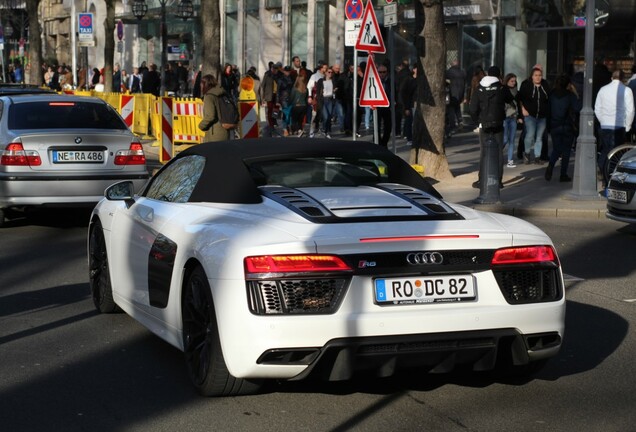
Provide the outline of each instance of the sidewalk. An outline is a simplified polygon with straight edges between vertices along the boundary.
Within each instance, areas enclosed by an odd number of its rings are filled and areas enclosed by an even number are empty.
[[[584,199],[574,194],[573,182],[565,183],[559,182],[560,161],[556,163],[552,180],[547,182],[544,177],[546,165],[525,165],[523,161],[517,162],[517,168],[504,168],[503,184],[504,188],[500,190],[500,203],[484,205],[473,204],[473,200],[479,196],[479,190],[472,187],[473,182],[477,181],[479,166],[479,135],[471,130],[454,135],[450,139],[446,147],[446,153],[454,179],[434,184],[447,201],[458,203],[478,209],[504,213],[520,217],[528,216],[605,219],[606,199],[599,197]],[[575,155],[572,153],[568,174],[573,177]]]
[[[522,162],[518,163],[516,168],[504,168],[503,187],[500,191],[500,204],[476,204],[472,201],[479,196],[479,190],[471,186],[477,180],[479,167],[479,135],[471,130],[455,134],[447,141],[446,152],[451,171],[455,177],[451,180],[437,182],[433,180],[434,185],[447,201],[464,205],[476,209],[508,214],[520,217],[528,216],[601,219],[605,219],[606,200],[603,198],[581,199],[573,194],[573,183],[559,183],[559,161],[555,167],[555,174],[550,182],[544,179],[546,165],[526,165]],[[144,148],[151,169],[162,166],[158,161],[158,147],[152,145],[153,141],[144,141]],[[396,154],[408,161],[411,147],[406,145],[406,139],[395,139]],[[363,136],[356,140],[373,142],[373,131],[363,132]],[[333,133],[332,137],[336,139],[353,140],[338,133]],[[570,175],[572,178],[575,158],[572,153],[570,165]],[[391,140],[388,149],[393,149]],[[297,139],[292,137],[280,139]]]

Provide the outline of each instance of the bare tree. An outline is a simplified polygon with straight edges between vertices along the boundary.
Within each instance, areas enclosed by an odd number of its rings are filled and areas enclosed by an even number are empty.
[[[445,152],[444,143],[445,113],[446,109],[445,98],[445,77],[446,49],[442,0],[418,0],[420,4],[416,4],[416,18],[419,25],[416,44],[417,48],[419,68],[417,76],[417,85],[416,116],[414,120],[414,143],[409,162],[424,166],[426,176],[439,180],[452,178]]]
[[[104,92],[112,92],[113,65],[115,48],[114,34],[115,26],[115,0],[105,0],[106,8],[106,17],[104,21],[105,36],[104,47],[104,67],[103,71],[104,77]]]
[[[221,27],[220,22],[220,4],[219,0],[201,0],[200,13],[202,32],[201,42],[202,74],[211,74],[218,78],[221,72],[220,47],[220,31]]]
[[[28,37],[29,41],[29,47],[28,51],[29,55],[29,67],[28,84],[43,85],[42,61],[42,46],[41,35],[42,33],[39,21],[38,11],[40,0],[26,0],[26,8],[28,16],[29,26],[29,33]]]

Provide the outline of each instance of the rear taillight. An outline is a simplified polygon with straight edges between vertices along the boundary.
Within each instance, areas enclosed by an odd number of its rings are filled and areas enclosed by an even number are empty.
[[[331,314],[336,312],[349,287],[354,272],[340,257],[329,255],[305,254],[307,255],[273,255],[248,257],[244,259],[246,283],[250,311],[257,315],[286,314]]]
[[[5,149],[1,152],[0,165],[9,166],[40,166],[42,162],[40,157],[37,151],[25,150],[22,144],[18,142],[13,142],[15,143],[8,144]]]
[[[245,258],[245,271],[249,274],[278,273],[296,273],[319,272],[350,271],[351,269],[348,265],[337,256],[327,255],[268,255],[266,256],[255,256]]]
[[[116,153],[114,161],[115,165],[144,165],[146,162],[146,160],[142,145],[138,142],[132,142],[128,150],[120,150]]]
[[[550,246],[526,246],[522,247],[515,247],[499,249],[495,253],[491,262],[492,265],[528,264],[550,262],[557,262],[557,257],[554,249]]]

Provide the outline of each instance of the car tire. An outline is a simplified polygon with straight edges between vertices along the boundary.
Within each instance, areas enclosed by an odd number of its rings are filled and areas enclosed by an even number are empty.
[[[199,265],[189,273],[184,289],[182,307],[184,354],[189,376],[200,394],[207,396],[231,396],[253,394],[259,390],[261,385],[260,381],[235,378],[229,372],[223,357],[210,287],[204,271]]]
[[[113,313],[121,311],[114,301],[113,297],[106,246],[102,227],[100,222],[98,221],[93,224],[90,232],[89,243],[89,280],[93,301],[96,308],[100,313]]]
[[[635,148],[635,144],[624,144],[618,146],[611,150],[608,154],[606,163],[604,169],[604,178],[606,183],[608,183],[611,176],[623,155],[629,151]]]
[[[4,227],[5,221],[5,213],[4,209],[0,209],[0,228]]]

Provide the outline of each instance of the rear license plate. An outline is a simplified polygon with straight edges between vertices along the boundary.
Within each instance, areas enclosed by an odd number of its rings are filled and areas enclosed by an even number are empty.
[[[101,151],[56,151],[56,150],[52,152],[53,159],[53,163],[104,163],[104,153]]]
[[[476,299],[476,289],[474,279],[471,275],[457,275],[453,276],[419,277],[380,279],[375,279],[375,299],[378,304],[413,304],[470,301]]]
[[[611,189],[607,189],[607,199],[609,200],[618,202],[623,203],[627,203],[627,193],[626,191]]]

